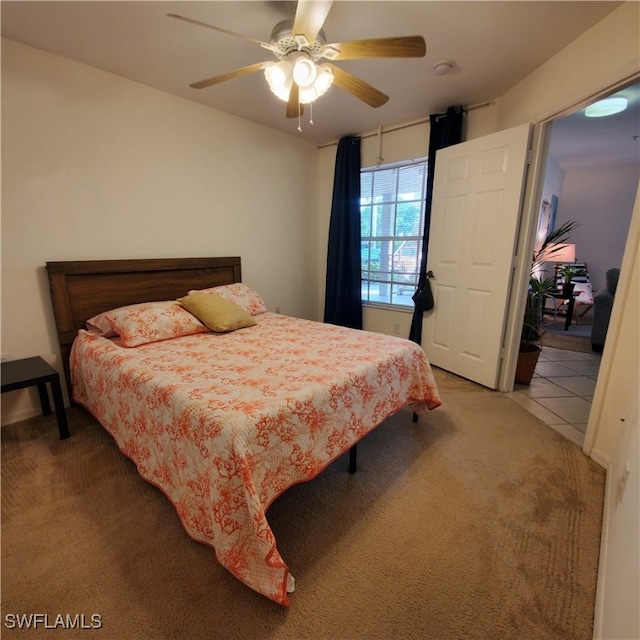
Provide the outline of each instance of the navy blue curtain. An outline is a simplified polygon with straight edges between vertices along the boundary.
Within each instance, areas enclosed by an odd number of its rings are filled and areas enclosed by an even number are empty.
[[[346,136],[338,142],[334,180],[333,197],[329,230],[324,318],[324,322],[362,330],[361,273],[360,247],[361,243],[360,226],[360,198],[361,194],[360,175],[360,137]]]
[[[431,214],[432,196],[437,156],[436,150],[460,143],[462,139],[464,108],[460,106],[448,107],[446,113],[430,114],[430,137],[428,155],[428,169],[425,206],[425,223],[418,290],[423,284],[426,279],[426,270]],[[420,344],[421,340],[423,319],[423,310],[415,308],[413,314],[409,337],[413,341]]]

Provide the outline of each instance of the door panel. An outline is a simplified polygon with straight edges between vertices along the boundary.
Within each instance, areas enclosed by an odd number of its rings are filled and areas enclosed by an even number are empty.
[[[425,315],[423,325],[423,346],[432,364],[489,387],[496,388],[500,366],[503,337],[526,167],[530,128],[528,124],[438,151],[434,186],[427,270],[432,270],[436,276],[431,281],[435,303],[434,309]]]

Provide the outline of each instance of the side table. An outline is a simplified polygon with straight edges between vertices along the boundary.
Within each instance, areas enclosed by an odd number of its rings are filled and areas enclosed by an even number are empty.
[[[47,383],[51,384],[60,439],[65,439],[70,436],[58,372],[41,357],[37,356],[28,358],[4,362],[0,363],[1,393],[12,391],[37,385],[43,415],[51,415],[51,408],[47,391]]]
[[[544,295],[557,300],[562,300],[569,299],[564,328],[567,332],[570,326],[574,310],[575,300],[579,293],[577,292],[573,292],[570,298],[566,296],[561,292],[551,292]]]

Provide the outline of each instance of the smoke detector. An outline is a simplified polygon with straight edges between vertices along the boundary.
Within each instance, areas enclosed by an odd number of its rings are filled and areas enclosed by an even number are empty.
[[[454,62],[447,60],[443,60],[435,63],[433,69],[435,74],[440,76],[449,74],[453,70],[454,66]]]

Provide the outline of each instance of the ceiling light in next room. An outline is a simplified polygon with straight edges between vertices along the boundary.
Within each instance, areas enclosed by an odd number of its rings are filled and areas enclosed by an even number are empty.
[[[623,111],[627,108],[628,102],[627,98],[618,96],[618,97],[605,98],[589,106],[585,110],[585,116],[590,117],[600,117],[609,116]]]

